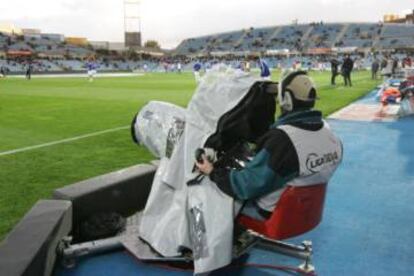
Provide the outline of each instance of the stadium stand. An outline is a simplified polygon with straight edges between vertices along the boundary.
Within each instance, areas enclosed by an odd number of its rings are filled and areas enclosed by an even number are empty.
[[[336,42],[335,47],[350,47],[365,48],[372,47],[374,40],[379,36],[381,32],[382,26],[381,24],[376,24],[357,23],[353,24],[349,24],[347,30],[344,34],[342,38]]]
[[[368,48],[373,46],[375,40],[380,40],[379,48],[388,48],[403,47],[414,48],[414,25],[402,24],[356,23],[310,23],[312,24],[291,25],[261,28],[252,28],[245,30],[187,39],[182,42],[176,49],[176,53],[184,55],[209,52],[214,51],[248,51],[257,52],[276,49],[303,50],[307,48],[355,47],[356,48]],[[389,37],[397,39],[399,43],[393,42],[387,42]]]
[[[309,25],[292,25],[288,26],[281,26],[276,35],[272,37],[267,45],[269,49],[287,49],[292,50],[297,49],[301,47],[302,38],[305,33],[310,27]]]
[[[243,38],[236,42],[235,46],[235,50],[238,51],[251,51],[249,50],[254,49],[257,51],[263,51],[267,49],[267,45],[268,39],[274,32],[274,28],[263,28],[257,29],[250,28],[250,29],[245,31],[245,34]]]
[[[310,68],[329,69],[329,58],[322,56],[332,53],[351,53],[362,68],[368,68],[373,59],[368,53],[379,51],[394,52],[394,57],[400,49],[404,53],[414,51],[414,24],[384,23],[330,23],[318,22],[308,24],[296,24],[246,29],[186,39],[179,44],[176,49],[172,50],[162,57],[145,54],[138,54],[133,57],[114,51],[94,49],[92,45],[76,45],[65,41],[63,35],[55,34],[17,35],[0,32],[0,65],[6,68],[10,73],[18,73],[24,71],[28,63],[32,63],[34,72],[76,72],[85,71],[85,61],[91,56],[95,56],[99,71],[128,71],[137,70],[160,71],[174,71],[175,63],[180,62],[184,70],[191,70],[193,64],[198,61],[208,64],[222,62],[235,67],[240,66],[240,62],[248,55],[252,54],[265,56],[267,61],[272,68],[280,67],[289,68],[296,66],[303,68]],[[382,58],[381,53],[376,56]],[[397,58],[401,60],[405,55]],[[255,63],[250,66],[255,67]]]
[[[245,31],[235,31],[237,32],[224,33],[216,35],[215,40],[216,38],[216,42],[212,47],[212,51],[233,51],[235,50],[235,46],[241,39],[245,35]]]
[[[414,37],[386,37],[388,38],[381,37],[379,46],[382,48],[400,48],[409,47],[414,45]]]
[[[382,28],[384,29],[381,36],[384,37],[405,37],[409,36],[414,37],[414,25],[402,24],[387,24]]]
[[[323,24],[318,24],[320,25],[315,25],[310,32],[308,39],[309,43],[304,45],[308,48],[328,48],[332,47],[334,43],[337,36],[344,27],[344,25],[342,24],[331,24],[327,25]]]
[[[210,43],[210,41],[214,41],[213,36],[203,36],[205,37],[191,38],[189,39],[184,43],[177,50],[177,54],[181,54],[184,55],[199,52],[201,52],[207,48],[207,45],[211,44]]]

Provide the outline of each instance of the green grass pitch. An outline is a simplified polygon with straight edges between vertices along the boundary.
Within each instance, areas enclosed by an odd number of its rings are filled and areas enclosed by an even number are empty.
[[[129,125],[136,112],[150,100],[161,100],[184,106],[188,103],[195,88],[195,83],[190,73],[172,74],[155,73],[143,76],[115,78],[99,78],[91,83],[84,78],[55,78],[41,79],[34,76],[31,81],[15,78],[0,79],[0,153],[7,151],[64,139],[113,128]],[[118,131],[42,148],[0,156],[0,241],[37,200],[50,197],[53,189],[95,176],[154,159],[145,148],[136,146],[131,140],[129,128]],[[330,73],[311,73],[317,85],[320,99],[316,107],[324,112],[325,116],[355,100],[369,91],[379,83],[370,80],[368,71],[353,74],[353,88],[346,88],[341,85],[330,87]],[[278,80],[278,72],[274,72],[274,79]],[[339,76],[338,82],[343,83]]]

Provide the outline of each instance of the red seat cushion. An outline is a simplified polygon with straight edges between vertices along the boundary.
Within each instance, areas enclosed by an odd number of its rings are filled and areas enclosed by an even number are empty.
[[[288,186],[282,194],[270,218],[265,221],[260,221],[244,215],[239,215],[238,221],[241,225],[273,239],[284,239],[300,235],[313,229],[319,224],[322,218],[325,196],[327,184],[318,184],[316,185],[301,187]]]

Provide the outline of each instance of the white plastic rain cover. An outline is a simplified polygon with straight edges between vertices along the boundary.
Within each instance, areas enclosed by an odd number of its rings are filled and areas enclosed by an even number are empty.
[[[136,141],[142,145],[145,145],[150,152],[155,156],[159,158],[164,157],[167,152],[167,136],[176,136],[180,134],[173,132],[178,132],[182,129],[185,118],[185,109],[169,103],[156,101],[152,101],[142,108],[133,123],[133,135]]]
[[[161,154],[161,162],[154,179],[152,189],[140,225],[140,236],[162,255],[170,257],[180,255],[180,250],[184,247],[193,250],[195,273],[204,273],[225,266],[231,262],[232,256],[233,223],[236,207],[232,198],[222,193],[208,177],[204,177],[199,185],[188,186],[187,182],[195,178],[198,174],[193,171],[195,159],[195,150],[203,146],[207,138],[215,132],[219,118],[225,113],[233,108],[248,92],[250,88],[259,79],[251,75],[221,65],[214,68],[203,77],[196,91],[185,112],[185,125],[181,137],[177,141],[170,157]],[[165,109],[155,103],[151,103],[154,114],[157,110],[165,114]],[[150,110],[148,105],[142,112]],[[140,123],[139,115],[136,124]]]

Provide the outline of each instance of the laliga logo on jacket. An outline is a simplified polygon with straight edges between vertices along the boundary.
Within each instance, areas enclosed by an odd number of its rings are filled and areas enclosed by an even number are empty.
[[[324,166],[329,165],[336,165],[339,158],[338,152],[334,151],[336,152],[327,153],[322,156],[317,155],[319,154],[314,153],[310,153],[307,158],[306,163],[306,168],[310,171],[314,173],[316,173],[320,171]]]

